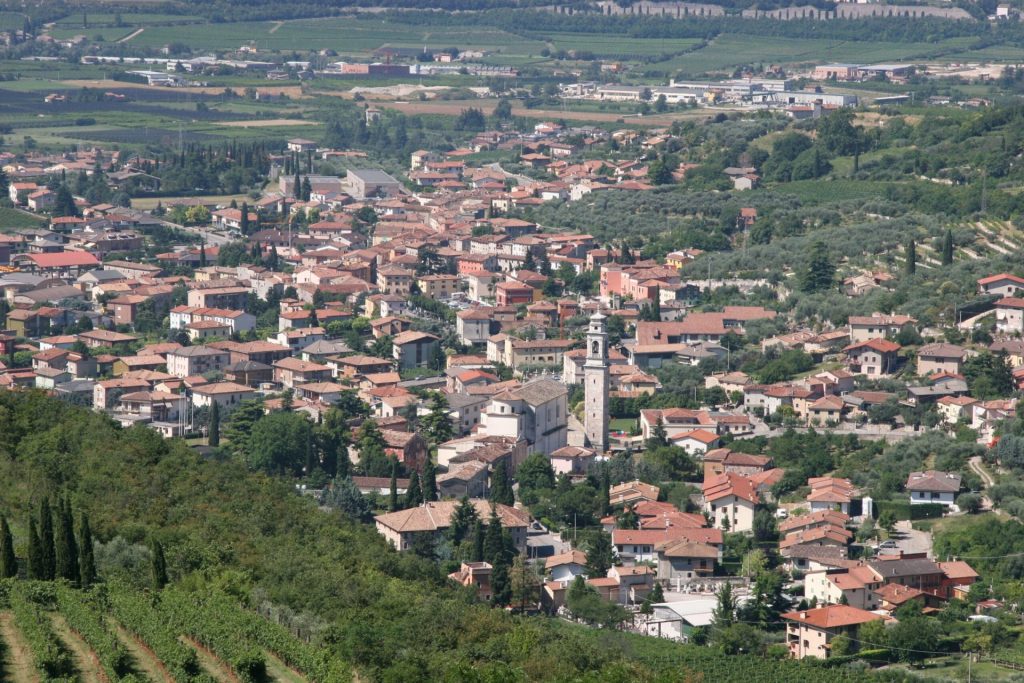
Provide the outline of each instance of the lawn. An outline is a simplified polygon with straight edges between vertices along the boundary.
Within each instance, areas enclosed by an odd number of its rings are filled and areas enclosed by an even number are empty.
[[[609,427],[610,431],[629,433],[633,430],[636,425],[637,421],[636,419],[628,418],[618,418],[610,420]]]
[[[923,680],[948,681],[956,681],[967,680],[967,661],[965,656],[952,656],[925,660],[921,667],[910,668],[914,676]],[[1020,673],[1009,669],[999,667],[989,662],[978,662],[971,665],[972,680],[988,682],[1013,680]]]
[[[10,208],[0,207],[0,231],[15,228],[39,227],[44,220],[34,215],[16,209]]]

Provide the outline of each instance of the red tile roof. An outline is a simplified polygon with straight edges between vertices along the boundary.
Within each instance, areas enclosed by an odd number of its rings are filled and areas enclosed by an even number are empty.
[[[100,261],[91,253],[79,251],[67,251],[63,252],[38,254],[29,254],[28,256],[39,268],[52,268],[99,265]]]

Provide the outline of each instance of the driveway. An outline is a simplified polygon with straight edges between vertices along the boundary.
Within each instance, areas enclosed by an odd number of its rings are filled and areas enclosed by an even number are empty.
[[[567,552],[571,549],[571,544],[561,540],[558,533],[529,533],[527,540],[527,557],[533,558],[543,559],[550,556]]]
[[[911,529],[911,521],[899,521],[896,525],[897,536],[893,538],[899,545],[900,549],[904,554],[921,553],[925,553],[930,556],[932,551],[933,540],[930,532]]]

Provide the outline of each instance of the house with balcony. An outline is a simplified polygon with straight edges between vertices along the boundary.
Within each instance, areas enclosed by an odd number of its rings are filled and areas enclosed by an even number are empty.
[[[828,605],[830,606],[787,613],[782,615],[787,624],[786,640],[791,656],[798,659],[811,657],[825,660],[830,656],[832,640],[841,635],[850,639],[852,645],[856,648],[859,625],[882,619],[889,622],[889,618],[872,612],[847,605]]]

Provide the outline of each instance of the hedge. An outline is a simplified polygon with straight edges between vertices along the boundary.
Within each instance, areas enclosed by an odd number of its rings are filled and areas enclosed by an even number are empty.
[[[908,501],[874,501],[874,508],[875,518],[879,519],[884,512],[891,511],[896,520],[915,520],[941,518],[948,509],[944,505],[936,503],[912,504]]]

